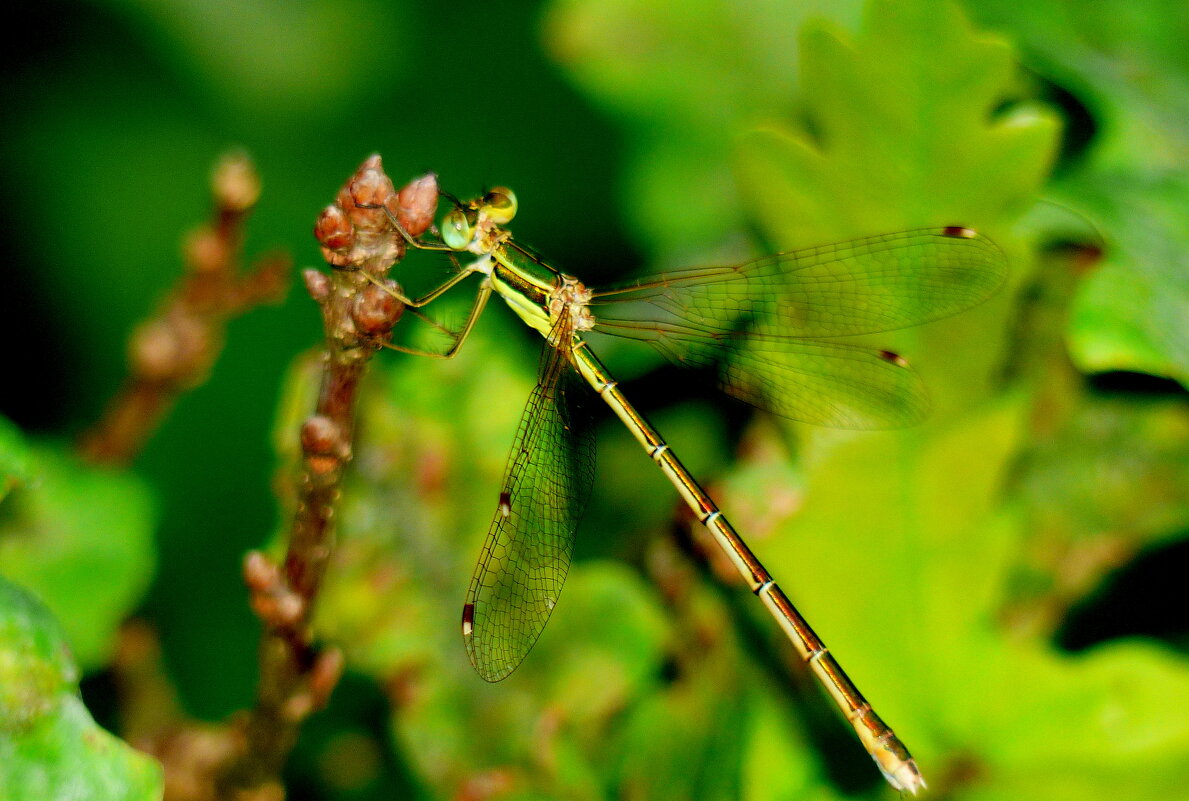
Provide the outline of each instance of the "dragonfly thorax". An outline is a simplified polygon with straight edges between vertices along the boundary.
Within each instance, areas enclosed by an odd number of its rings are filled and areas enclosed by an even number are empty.
[[[595,325],[595,319],[588,306],[593,294],[580,280],[568,275],[559,274],[561,281],[557,289],[550,295],[548,308],[550,319],[553,323],[552,331],[557,333],[550,336],[551,344],[562,344],[551,341],[555,337],[566,340],[575,333],[592,330]]]

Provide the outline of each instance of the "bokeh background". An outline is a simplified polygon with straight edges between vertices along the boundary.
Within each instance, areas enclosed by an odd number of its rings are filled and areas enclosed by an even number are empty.
[[[397,184],[430,169],[458,196],[508,184],[521,200],[516,236],[589,284],[922,225],[968,224],[992,236],[1012,260],[1008,288],[960,317],[873,339],[908,355],[928,383],[936,412],[924,426],[897,433],[830,432],[776,420],[728,402],[645,351],[596,342],[629,393],[713,492],[877,708],[912,748],[939,799],[1182,799],[1189,784],[1189,543],[1189,178],[1189,10],[1172,0],[1130,2],[593,0],[493,3],[129,1],[37,3],[4,32],[0,158],[5,271],[0,334],[8,345],[0,461],[16,484],[0,510],[0,573],[44,601],[63,629],[91,716],[119,734],[121,698],[109,668],[126,618],[152,626],[172,688],[186,714],[216,722],[252,703],[258,634],[240,577],[243,552],[275,543],[287,520],[273,488],[290,473],[296,422],[309,400],[321,318],[303,290],[235,321],[208,383],[185,396],[129,472],[93,471],[66,455],[122,382],[127,336],[179,276],[181,237],[207,216],[211,165],[231,146],[251,153],[265,188],[248,228],[247,253],[286,249],[301,267],[321,265],[312,222],[363,158],[377,151]],[[456,798],[892,798],[888,789],[743,589],[732,584],[660,475],[616,423],[601,415],[598,478],[565,594],[537,649],[513,678],[490,687],[473,675],[456,632],[460,604],[496,500],[505,456],[536,371],[537,336],[493,304],[461,355],[448,363],[381,353],[365,393],[355,467],[343,503],[336,560],[320,612],[320,635],[345,649],[350,671],[327,709],[308,723],[287,777],[291,799]],[[414,253],[396,271],[410,291],[434,285],[449,263]],[[439,320],[461,321],[470,299],[462,291],[434,305]],[[128,781],[153,797],[152,769],[132,760]],[[0,627],[0,648],[19,650],[20,630]],[[406,320],[398,335],[413,343],[423,333]]]

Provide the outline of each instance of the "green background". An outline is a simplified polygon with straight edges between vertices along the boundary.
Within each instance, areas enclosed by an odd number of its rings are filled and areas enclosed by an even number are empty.
[[[460,197],[503,183],[520,198],[516,236],[589,284],[922,225],[969,224],[996,239],[1012,261],[1008,288],[975,311],[872,341],[907,354],[928,383],[936,413],[923,427],[888,434],[823,431],[751,414],[639,350],[595,343],[634,399],[713,493],[871,700],[912,749],[938,797],[960,799],[1175,799],[1189,784],[1189,643],[1183,582],[1189,526],[1189,182],[1182,169],[1189,155],[1189,13],[1181,2],[858,2],[557,0],[549,3],[141,2],[43,4],[6,33],[0,177],[7,268],[0,328],[9,347],[8,378],[0,383],[5,503],[0,506],[0,573],[38,595],[61,622],[93,714],[118,729],[118,700],[106,679],[118,624],[131,614],[153,625],[185,712],[215,722],[252,702],[257,634],[239,574],[243,552],[274,542],[285,522],[271,488],[288,467],[321,319],[303,290],[235,321],[209,383],[184,397],[130,472],[92,471],[64,454],[120,385],[127,334],[179,276],[181,236],[206,216],[210,166],[231,145],[251,152],[265,187],[248,229],[247,253],[285,248],[300,266],[320,266],[312,222],[364,156],[377,151],[397,184],[429,169]],[[565,595],[534,654],[508,682],[487,687],[472,674],[457,634],[458,612],[537,359],[535,335],[493,304],[461,355],[449,363],[381,353],[363,399],[354,473],[344,498],[336,563],[320,609],[320,635],[344,647],[351,672],[325,712],[308,723],[288,780],[292,798],[893,798],[831,710],[790,666],[788,651],[743,589],[716,582],[663,479],[614,421],[601,418],[598,478]],[[2,648],[37,666],[59,659],[19,647],[25,622],[56,642],[25,597],[10,590]],[[412,291],[433,285],[449,265],[414,253],[394,273]],[[47,722],[65,721],[76,678],[40,687]],[[41,729],[6,715],[0,741],[24,748]],[[440,320],[461,320],[465,291],[433,307]],[[75,758],[49,747],[28,764]]]

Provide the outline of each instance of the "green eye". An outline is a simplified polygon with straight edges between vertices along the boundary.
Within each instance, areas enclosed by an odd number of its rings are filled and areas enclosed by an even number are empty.
[[[460,251],[465,250],[470,246],[475,234],[475,224],[463,209],[455,207],[443,218],[441,234],[443,242],[451,249]]]
[[[505,187],[495,187],[486,194],[482,201],[482,205],[488,218],[497,225],[502,225],[511,221],[517,212],[517,201],[513,191]]]

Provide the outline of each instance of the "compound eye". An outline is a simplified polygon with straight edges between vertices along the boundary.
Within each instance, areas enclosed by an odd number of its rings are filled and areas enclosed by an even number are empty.
[[[441,235],[444,244],[453,250],[462,251],[468,249],[474,238],[476,225],[472,214],[468,215],[467,211],[456,207],[446,214],[442,221]]]
[[[494,224],[503,225],[511,221],[517,212],[517,201],[513,191],[505,187],[494,187],[483,197],[482,204],[486,215]]]

